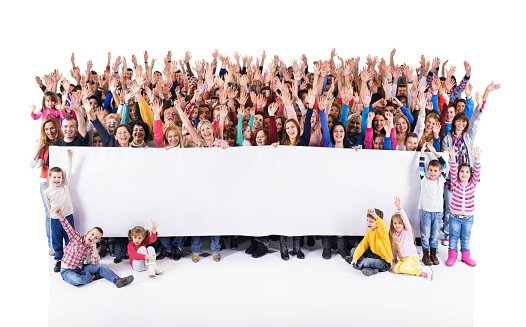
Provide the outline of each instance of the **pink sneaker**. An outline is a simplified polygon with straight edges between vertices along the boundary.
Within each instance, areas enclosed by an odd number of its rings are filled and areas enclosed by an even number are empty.
[[[421,277],[422,277],[430,281],[434,280],[433,279],[433,275],[434,275],[432,270],[431,267],[426,266],[422,268]]]
[[[449,251],[448,249],[448,258],[446,262],[446,265],[449,266],[453,266],[456,261],[458,256],[458,252],[450,249]]]
[[[476,264],[470,257],[470,250],[466,250],[468,251],[461,252],[462,256],[462,261],[466,263],[468,265],[472,267],[476,266]]]

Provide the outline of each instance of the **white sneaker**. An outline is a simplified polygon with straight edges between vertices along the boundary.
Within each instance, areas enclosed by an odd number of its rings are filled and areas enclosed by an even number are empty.
[[[449,244],[449,239],[445,239],[443,240],[442,241],[442,245],[444,246],[448,246]]]
[[[427,280],[432,281],[433,279],[433,275],[434,275],[432,270],[431,267],[427,266],[426,266],[422,268],[421,276],[424,278],[429,279]]]
[[[150,262],[148,266],[148,273],[149,277],[156,277],[156,263],[154,262]]]
[[[55,254],[55,252],[51,246],[49,249],[49,254],[50,256],[54,256]]]
[[[155,274],[158,275],[162,274],[162,273],[165,271],[161,269],[156,266],[155,267]]]

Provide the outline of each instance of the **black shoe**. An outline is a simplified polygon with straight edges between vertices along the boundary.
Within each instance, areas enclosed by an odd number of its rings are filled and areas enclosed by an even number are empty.
[[[183,246],[184,247],[190,247],[191,245],[191,237],[189,236],[188,235],[185,239]]]
[[[157,256],[156,260],[160,260],[165,258],[167,255],[167,250],[166,248],[162,248],[159,255]]]
[[[226,248],[226,246],[222,237],[220,237],[219,241],[220,247],[220,251],[223,250],[227,249]]]
[[[279,235],[269,235],[269,240],[274,241],[279,241],[280,238]]]
[[[299,238],[300,242],[300,247],[303,247],[304,245],[304,236],[300,236]]]
[[[264,243],[260,242],[256,242],[257,244],[257,250],[256,250],[252,253],[252,257],[255,258],[259,258],[263,256],[268,253],[268,248]]]
[[[173,260],[178,261],[181,257],[181,251],[178,246],[175,246],[172,250],[172,256]]]
[[[315,241],[314,236],[307,236],[307,246],[312,247],[315,245]]]
[[[230,249],[237,249],[238,247],[238,237],[236,236],[231,236],[230,247]]]
[[[301,241],[300,240],[304,238],[302,237],[293,237],[293,254],[295,254],[296,255],[298,259],[304,259],[305,257],[304,253],[301,251],[301,247],[300,245]]]
[[[416,238],[415,240],[416,246],[421,246],[421,238]]]
[[[245,251],[245,253],[250,255],[254,253],[258,247],[258,243],[255,239],[254,237],[250,237],[250,245]]]
[[[348,256],[344,258],[347,263],[351,264],[353,259],[353,258],[352,256]]]
[[[280,236],[280,246],[281,258],[286,261],[289,260],[289,257],[287,245],[287,237],[285,236]]]
[[[117,264],[121,262],[122,260],[122,258],[120,257],[115,257],[114,259],[114,263]]]
[[[60,272],[61,268],[61,261],[56,261],[53,271],[56,273]]]
[[[115,280],[115,284],[117,288],[120,288],[129,284],[133,282],[134,278],[133,275],[128,276],[123,278],[118,278]]]

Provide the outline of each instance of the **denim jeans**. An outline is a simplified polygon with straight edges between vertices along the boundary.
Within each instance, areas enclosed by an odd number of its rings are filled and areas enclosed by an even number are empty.
[[[439,234],[443,213],[441,212],[428,212],[421,209],[420,222],[421,243],[423,249],[438,248]]]
[[[356,265],[353,268],[361,270],[364,268],[378,269],[381,272],[388,271],[390,268],[392,266],[378,255],[373,252],[368,248],[357,261]],[[351,249],[350,257],[352,257],[357,247]]]
[[[449,249],[451,250],[458,251],[458,242],[460,237],[460,243],[462,252],[470,250],[469,241],[470,243],[470,236],[474,218],[474,216],[472,215],[466,218],[459,218],[459,216],[451,213],[449,218],[450,224],[450,234]]]
[[[449,239],[449,230],[450,210],[450,203],[451,205],[453,191],[452,191],[448,189],[444,185],[444,204],[445,202],[444,210],[444,214],[443,218],[444,224],[443,232],[444,230],[445,239]]]
[[[191,239],[191,249],[192,253],[199,253],[202,242],[201,241],[201,237],[199,236],[192,236]],[[220,236],[210,236],[211,242],[211,248],[212,252],[220,252],[220,247],[219,240]]]
[[[66,232],[63,228],[61,224],[59,219],[51,219],[51,229],[52,243],[53,249],[55,253],[54,259],[58,261],[62,259],[64,248],[66,246],[69,244],[69,240],[68,236]],[[64,218],[71,224],[74,229],[74,222],[73,215],[69,215]],[[65,245],[62,244],[64,240]]]
[[[88,264],[90,265],[85,265],[81,268],[71,269],[61,269],[60,273],[63,280],[72,285],[77,286],[87,284],[93,281],[92,274],[98,273],[102,277],[111,282],[114,283],[116,278],[120,278],[115,273],[104,264],[94,265]]]
[[[46,188],[46,185],[47,181],[42,181],[40,184],[40,192],[42,200],[44,205],[45,213],[45,222],[46,234],[48,242],[48,248],[52,248],[51,233],[51,221],[49,212],[46,204],[44,198],[44,192]]]
[[[167,252],[172,252],[173,247],[176,246],[180,249],[182,249],[184,241],[185,236],[179,236],[177,237],[159,237],[158,239],[164,248],[166,248]]]

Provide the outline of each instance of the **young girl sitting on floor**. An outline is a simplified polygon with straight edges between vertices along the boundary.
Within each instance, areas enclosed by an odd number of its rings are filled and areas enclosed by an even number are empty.
[[[152,222],[151,236],[149,231],[140,226],[136,226],[128,231],[128,238],[130,242],[127,247],[130,260],[130,264],[135,271],[143,271],[148,269],[149,277],[155,277],[164,271],[156,266],[156,257],[155,250],[152,246],[146,247],[146,246],[155,242],[157,238],[157,230],[158,225],[153,219]]]
[[[414,237],[411,224],[406,214],[401,205],[400,197],[395,197],[394,203],[399,212],[396,213],[392,216],[390,224],[389,235],[393,257],[393,264],[395,264],[392,269],[393,273],[401,274],[401,273],[410,275],[421,276],[430,280],[433,278],[433,273],[430,267],[418,268],[419,258],[414,242]],[[399,257],[400,261],[396,262]]]

